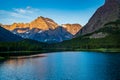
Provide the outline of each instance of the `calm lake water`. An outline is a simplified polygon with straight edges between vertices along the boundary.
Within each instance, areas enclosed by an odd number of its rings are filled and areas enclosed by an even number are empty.
[[[42,57],[23,59],[12,59],[2,62],[0,62],[0,80],[120,80],[120,54],[118,53],[106,53],[88,52],[57,52],[48,54],[46,54],[46,57]]]

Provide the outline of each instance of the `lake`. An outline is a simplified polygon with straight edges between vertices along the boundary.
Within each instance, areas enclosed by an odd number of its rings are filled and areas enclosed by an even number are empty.
[[[120,80],[120,54],[118,53],[109,53],[91,52],[56,52],[54,53],[47,53],[45,57],[28,58],[24,59],[12,59],[0,62],[0,80]]]

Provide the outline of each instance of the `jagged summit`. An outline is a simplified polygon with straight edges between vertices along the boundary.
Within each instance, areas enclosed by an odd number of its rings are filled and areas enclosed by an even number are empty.
[[[45,18],[41,16],[31,22],[29,23],[14,23],[11,25],[4,25],[4,29],[5,27],[6,29],[11,31],[15,29],[16,28],[24,28],[29,27],[30,29],[37,28],[42,30],[46,30],[58,28],[56,27],[59,25],[52,20],[48,18]]]
[[[54,29],[59,25],[52,20],[48,18],[45,18],[41,16],[39,17],[30,23],[30,27],[31,29],[34,28],[38,28],[44,30]]]
[[[38,17],[34,20],[29,23],[14,23],[11,25],[4,25],[4,28],[11,31],[16,31],[16,29],[18,33],[22,33],[26,32],[26,28],[28,30],[29,29],[30,30],[35,29],[44,31],[52,29],[51,30],[57,29],[55,28],[58,28],[59,25],[55,22],[53,22],[55,21],[49,18],[46,18],[42,16],[40,16]],[[61,26],[67,30],[67,31],[73,35],[74,35],[81,29],[81,25],[79,24],[65,24]]]

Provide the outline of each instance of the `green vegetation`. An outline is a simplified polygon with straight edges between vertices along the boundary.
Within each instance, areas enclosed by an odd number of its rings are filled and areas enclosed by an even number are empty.
[[[4,60],[5,58],[0,56],[0,60]]]
[[[34,51],[45,52],[45,50],[41,49],[46,46],[44,45],[46,44],[42,43],[32,40],[21,40],[23,41],[15,42],[0,42],[0,56],[4,56],[2,57],[6,56],[4,57],[13,56],[25,55],[29,55],[37,52]]]
[[[15,51],[13,50],[18,51],[24,50],[22,51],[30,50],[34,50],[38,48],[41,49],[41,46],[37,46],[37,44],[36,46],[37,42],[32,43],[34,42],[31,40],[21,40],[23,41],[15,42],[0,42],[0,51]],[[40,44],[39,41],[38,44]]]
[[[113,52],[111,53],[115,52],[118,53],[116,52],[120,52],[120,49],[118,48],[106,48],[108,49],[104,48],[100,48],[96,49],[77,49],[74,51],[89,51],[102,52],[111,52],[109,53]]]

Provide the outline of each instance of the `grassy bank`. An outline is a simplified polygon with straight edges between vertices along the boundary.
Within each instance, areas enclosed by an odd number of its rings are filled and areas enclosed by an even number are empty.
[[[117,52],[115,53],[120,53],[120,49],[118,48],[110,48],[106,49],[108,48],[104,48],[90,49],[79,49],[65,48],[58,48],[54,49],[45,49],[41,51],[8,51],[0,52],[0,55],[4,57],[5,55],[5,57],[8,56],[25,56],[38,54],[49,53],[54,52],[58,52],[71,51],[86,51],[99,52],[115,52],[113,53]],[[1,56],[1,58],[2,58],[2,57]]]
[[[120,49],[116,48],[107,49],[103,48],[98,48],[100,49],[76,49],[76,51],[87,51],[100,52],[113,53],[120,53]]]

